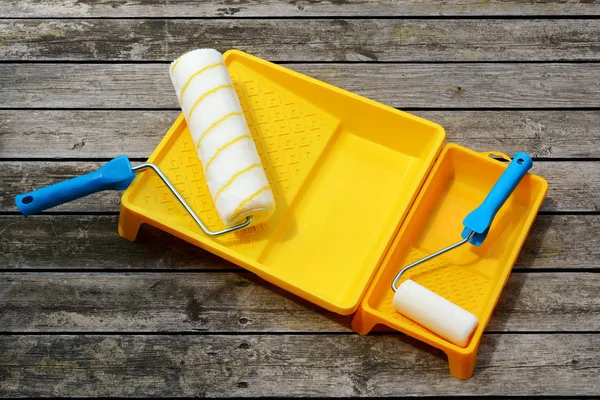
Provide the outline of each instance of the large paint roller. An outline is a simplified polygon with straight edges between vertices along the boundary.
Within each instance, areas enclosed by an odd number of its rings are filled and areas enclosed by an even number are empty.
[[[467,215],[463,221],[464,228],[462,234],[462,240],[410,264],[401,269],[392,282],[392,288],[395,292],[392,302],[395,310],[449,341],[460,347],[466,347],[471,336],[479,324],[478,318],[473,314],[410,279],[405,280],[398,287],[398,283],[406,271],[446,252],[468,243],[479,247],[486,238],[493,220],[500,209],[525,175],[532,166],[532,160],[526,153],[518,152],[486,197],[480,206]]]
[[[184,114],[201,162],[210,193],[221,220],[228,226],[244,221],[246,217],[251,216],[254,223],[259,223],[269,218],[274,211],[275,201],[259,157],[222,55],[218,51],[211,49],[198,49],[185,54],[172,63],[170,69],[171,79]]]
[[[122,190],[127,188],[138,172],[151,169],[160,177],[206,235],[217,236],[266,221],[275,211],[275,201],[227,69],[222,56],[218,51],[210,49],[200,49],[186,53],[171,64],[170,75],[196,147],[210,193],[218,215],[226,228],[218,231],[210,231],[164,174],[155,164],[147,163],[133,167],[126,156],[117,157],[94,172],[30,192],[16,196],[16,205],[25,216],[104,190]]]

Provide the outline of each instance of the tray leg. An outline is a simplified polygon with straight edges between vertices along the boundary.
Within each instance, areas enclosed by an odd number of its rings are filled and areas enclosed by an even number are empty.
[[[125,207],[121,206],[119,219],[118,226],[118,231],[120,236],[126,239],[131,241],[135,241],[141,224],[143,221],[135,214]]]
[[[472,353],[468,354],[464,354],[448,352],[447,354],[448,358],[450,371],[451,375],[457,378],[462,380],[469,379],[472,375],[474,371],[476,363],[477,353],[477,348]]]
[[[353,318],[351,325],[354,331],[361,335],[365,335],[369,333],[373,329],[377,322],[375,321],[373,317],[364,311],[360,305]]]

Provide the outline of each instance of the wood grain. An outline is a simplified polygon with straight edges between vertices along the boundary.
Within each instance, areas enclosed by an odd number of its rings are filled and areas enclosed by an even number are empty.
[[[562,162],[546,161],[537,161],[531,171],[545,178],[549,183],[549,191],[547,197],[542,206],[542,211],[600,211],[600,199],[596,195],[600,190],[600,161],[566,161]],[[66,162],[6,161],[0,163],[0,181],[4,182],[0,187],[0,211],[18,211],[14,202],[14,195],[23,193],[67,179],[93,171],[101,166],[104,162],[88,162],[70,161]],[[64,212],[119,212],[121,191],[108,191],[99,193],[56,207],[51,211]]]
[[[511,61],[600,60],[600,20],[507,20],[479,19],[471,20],[329,19],[197,20],[152,19],[148,20],[50,20],[37,20],[0,20],[0,56],[3,60],[90,61],[104,60],[119,61],[169,61],[194,48],[215,48],[221,51],[236,48],[273,61]]]
[[[470,0],[440,0],[424,2],[419,0],[347,0],[341,1],[319,0],[243,0],[225,0],[217,2],[209,0],[163,0],[159,2],[146,0],[88,0],[69,2],[50,0],[6,0],[8,6],[2,11],[2,16],[15,18],[24,17],[87,17],[172,17],[297,17],[318,16],[325,17],[348,16],[383,16],[465,16],[546,15],[551,16],[574,15],[598,15],[600,6],[597,0],[579,0],[567,2],[563,0],[549,0],[530,2],[515,0],[492,1]]]
[[[480,108],[484,107],[511,108],[600,107],[600,84],[597,65],[585,63],[511,64],[288,64],[289,68],[358,94],[397,108],[421,107],[432,108],[458,107],[463,108]],[[0,88],[0,108],[146,108],[152,109],[179,108],[168,74],[168,64],[0,64],[1,83]]]
[[[237,269],[234,265],[199,248],[152,227],[142,227],[136,241],[132,243],[120,237],[117,232],[118,216],[54,215],[40,215],[28,217],[14,216],[0,216],[0,267],[7,269],[37,270],[42,269],[65,269],[106,270],[117,269],[146,270],[163,269],[212,270]],[[600,237],[594,233],[600,232],[600,215],[538,215],[515,266],[516,270],[523,271],[545,269],[600,269]]]
[[[248,273],[208,273],[199,274],[155,273],[118,274],[107,273],[4,273],[0,282],[0,299],[2,306],[0,325],[2,332],[249,332],[350,332],[350,318],[329,312],[263,281]],[[588,273],[513,273],[505,288],[486,331],[499,332],[553,332],[600,331],[600,298],[596,295],[600,282],[600,274]]]
[[[325,335],[189,335],[183,336],[161,335],[128,336],[114,335],[33,335],[0,337],[0,393],[4,396],[192,396],[196,397],[285,396],[445,396],[492,395],[515,396],[532,395],[595,396],[599,394],[600,334],[484,334],[480,347],[477,366],[473,378],[464,382],[451,377],[439,352],[413,346],[415,342],[400,335],[361,336],[344,334]]]
[[[147,158],[179,114],[178,111],[129,111],[55,110],[0,110],[0,135],[3,144],[0,148],[0,158],[111,158],[119,154],[125,154],[133,158]],[[597,145],[600,141],[600,112],[595,111],[415,111],[411,113],[441,124],[445,128],[448,142],[457,143],[478,151],[496,150],[511,155],[519,151],[524,151],[535,157],[585,158],[598,156]]]

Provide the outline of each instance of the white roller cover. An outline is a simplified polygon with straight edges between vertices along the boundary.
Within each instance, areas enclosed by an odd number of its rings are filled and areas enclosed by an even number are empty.
[[[472,334],[478,325],[478,320],[476,316],[424,287],[411,280],[406,280],[399,287],[393,298],[393,306],[395,310],[440,336],[460,347],[466,347]]]
[[[275,201],[259,157],[222,55],[218,51],[211,49],[199,49],[184,54],[172,63],[170,69],[170,76],[197,150],[207,184],[220,219],[229,226],[243,222],[247,216],[252,216],[254,225],[269,218],[275,210]]]

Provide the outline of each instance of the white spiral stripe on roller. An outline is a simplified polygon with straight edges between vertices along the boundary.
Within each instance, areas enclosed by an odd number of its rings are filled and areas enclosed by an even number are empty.
[[[172,81],[204,171],[205,178],[219,217],[228,226],[242,221],[251,214],[255,224],[268,218],[274,211],[275,205],[274,198],[259,157],[230,77],[221,54],[214,50],[202,49],[184,54],[172,64],[170,69]]]

